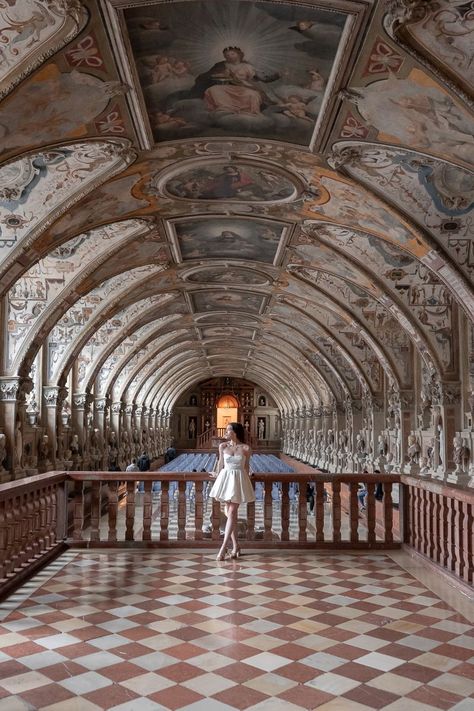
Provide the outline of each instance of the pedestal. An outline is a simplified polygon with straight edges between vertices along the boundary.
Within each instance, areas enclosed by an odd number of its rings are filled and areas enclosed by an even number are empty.
[[[420,474],[420,469],[419,465],[415,463],[409,462],[403,467],[403,473],[409,475],[414,475],[416,476]]]

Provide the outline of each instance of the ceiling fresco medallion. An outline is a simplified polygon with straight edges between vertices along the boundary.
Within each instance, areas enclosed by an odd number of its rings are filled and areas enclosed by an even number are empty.
[[[252,314],[258,314],[262,312],[266,298],[259,294],[253,294],[247,291],[210,291],[206,290],[196,292],[192,294],[193,308],[194,312],[224,311],[240,311]]]
[[[187,167],[168,179],[162,177],[159,182],[158,189],[162,186],[163,193],[180,199],[214,201],[225,200],[229,202],[285,202],[295,199],[303,186],[295,184],[283,171],[279,171],[262,164],[237,163],[229,161],[224,162],[220,161]]]
[[[178,262],[196,259],[221,259],[246,260],[269,263],[276,266],[280,259],[289,234],[289,227],[284,223],[263,219],[253,219],[233,217],[208,217],[182,220],[169,223],[173,248]]]
[[[239,326],[229,326],[224,324],[220,326],[212,326],[201,329],[201,335],[203,339],[213,339],[218,338],[218,339],[235,337],[243,339],[252,340],[254,339],[256,333],[254,329],[238,327]]]
[[[202,313],[200,314],[195,314],[194,319],[196,326],[200,328],[210,326],[222,327],[223,326],[234,325],[238,327],[257,328],[261,325],[259,318],[249,314],[217,313]]]
[[[239,137],[276,140],[304,146],[313,146],[329,104],[327,96],[337,94],[336,75],[342,75],[340,61],[351,55],[351,48],[365,15],[360,3],[335,2],[326,10],[324,0],[317,5],[309,2],[302,6],[292,2],[235,2],[231,0],[185,0],[179,3],[161,2],[134,2],[132,6],[124,8],[120,0],[102,0],[112,16],[115,11],[119,21],[111,22],[116,55],[124,80],[133,78],[137,101],[130,100],[144,148],[155,142],[201,137]]]
[[[268,286],[270,283],[270,278],[262,272],[257,272],[253,270],[234,267],[230,267],[226,265],[218,266],[191,271],[184,277],[186,281],[197,283],[210,283],[242,285]]]

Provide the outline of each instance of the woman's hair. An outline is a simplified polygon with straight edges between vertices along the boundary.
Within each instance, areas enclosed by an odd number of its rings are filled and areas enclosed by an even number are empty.
[[[226,56],[226,54],[230,51],[232,51],[240,55],[240,61],[242,62],[244,58],[244,52],[239,48],[241,47],[234,46],[230,46],[223,49],[223,55]]]
[[[245,439],[245,430],[242,424],[237,422],[230,422],[229,425],[232,429],[236,435],[237,439],[242,443],[244,443]]]

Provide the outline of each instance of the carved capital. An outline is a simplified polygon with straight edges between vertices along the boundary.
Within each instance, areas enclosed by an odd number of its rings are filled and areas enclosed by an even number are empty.
[[[74,393],[72,398],[73,404],[76,409],[83,409],[85,410],[89,408],[91,401],[91,397],[89,393]]]
[[[20,377],[0,377],[0,401],[17,401],[20,390]]]
[[[43,386],[42,391],[43,399],[47,407],[56,407],[62,399],[60,391],[62,389],[57,386]]]
[[[123,412],[124,408],[123,402],[119,401],[118,402],[114,402],[111,407],[112,413],[115,414],[119,414],[119,415]]]
[[[105,412],[109,404],[109,402],[107,398],[96,398],[94,404],[94,405],[96,412]]]
[[[442,404],[446,405],[450,405],[457,404],[461,402],[461,383],[444,383],[442,390]]]

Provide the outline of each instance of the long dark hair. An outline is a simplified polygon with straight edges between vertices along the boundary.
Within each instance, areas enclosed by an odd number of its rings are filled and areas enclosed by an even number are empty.
[[[244,443],[245,441],[245,430],[242,424],[237,422],[231,422],[227,424],[232,428],[232,429],[240,443]]]

